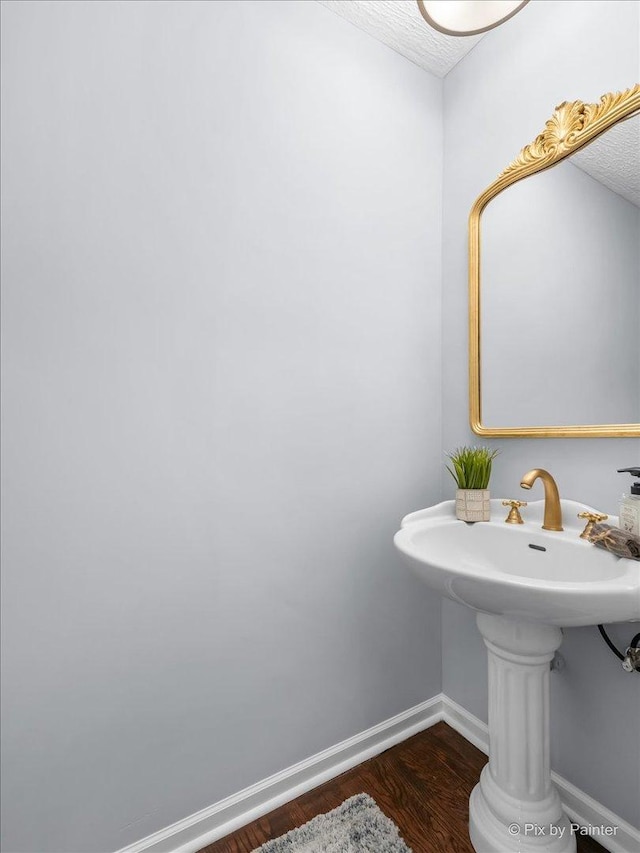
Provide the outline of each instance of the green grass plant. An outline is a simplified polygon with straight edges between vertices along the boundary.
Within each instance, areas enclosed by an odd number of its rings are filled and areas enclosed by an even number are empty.
[[[462,446],[451,453],[446,454],[451,461],[453,468],[447,465],[447,469],[455,481],[459,489],[487,489],[490,481],[493,461],[500,451],[484,447]]]

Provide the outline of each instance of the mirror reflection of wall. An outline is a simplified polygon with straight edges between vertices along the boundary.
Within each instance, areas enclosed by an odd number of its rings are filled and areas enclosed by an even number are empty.
[[[552,168],[514,184],[490,202],[482,216],[481,297],[481,367],[483,423],[509,427],[554,425],[640,423],[640,142],[640,116],[635,116],[606,132],[593,143]]]

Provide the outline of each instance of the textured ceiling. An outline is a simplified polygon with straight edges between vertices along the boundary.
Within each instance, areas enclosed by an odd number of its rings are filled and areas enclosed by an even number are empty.
[[[571,163],[579,167],[585,172],[640,208],[640,114],[630,119],[615,126],[599,137],[592,143],[571,157]]]
[[[415,0],[316,0],[322,5],[344,18],[368,34],[438,77],[444,77],[471,49],[483,36],[453,37],[442,34],[430,27],[422,17]]]

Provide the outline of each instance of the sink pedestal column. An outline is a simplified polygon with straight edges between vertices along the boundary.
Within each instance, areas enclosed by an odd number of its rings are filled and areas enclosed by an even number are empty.
[[[531,852],[572,853],[576,850],[576,841],[550,775],[549,694],[550,661],[563,640],[560,628],[479,613],[477,623],[488,650],[489,718],[489,761],[470,797],[470,838],[477,853],[527,853]]]

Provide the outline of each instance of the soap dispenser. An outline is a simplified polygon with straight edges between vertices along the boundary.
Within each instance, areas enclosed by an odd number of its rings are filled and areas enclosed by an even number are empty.
[[[623,493],[620,505],[619,520],[620,528],[625,531],[636,535],[640,535],[640,482],[636,481],[631,486],[630,494]],[[640,478],[640,467],[630,467],[632,468],[617,469],[619,473],[628,473],[634,478]]]

